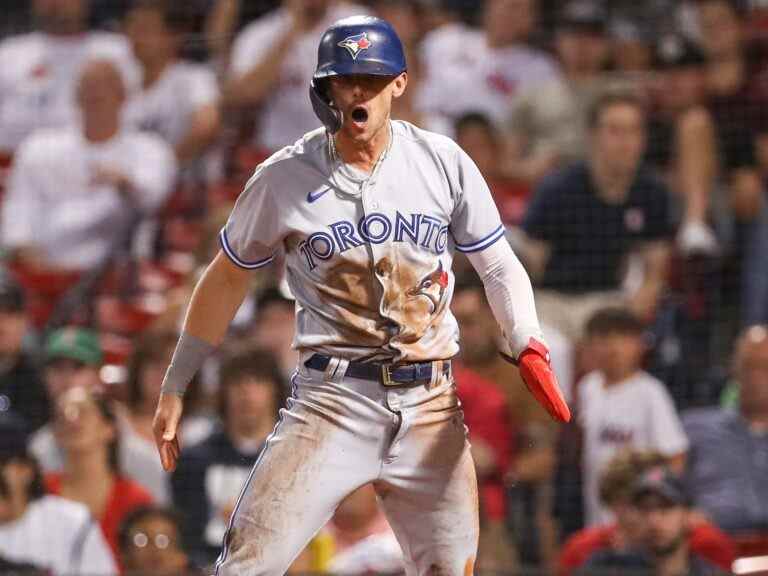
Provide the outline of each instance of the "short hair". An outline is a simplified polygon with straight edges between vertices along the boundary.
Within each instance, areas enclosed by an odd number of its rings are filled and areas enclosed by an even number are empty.
[[[636,108],[641,114],[645,115],[646,111],[646,106],[644,101],[636,91],[630,89],[614,87],[603,91],[592,101],[587,110],[587,120],[589,129],[594,130],[600,122],[603,114],[610,107],[621,105],[626,105]]]
[[[144,369],[148,364],[165,360],[167,350],[174,350],[178,337],[178,333],[168,330],[161,331],[148,331],[140,336],[128,364],[128,372],[126,385],[128,397],[127,402],[130,407],[135,408],[144,400],[141,382],[141,375]]]
[[[609,461],[599,478],[598,488],[600,501],[606,505],[610,505],[620,500],[630,500],[637,479],[647,470],[665,463],[665,458],[661,453],[654,451],[625,450],[620,452]]]
[[[475,126],[479,127],[486,131],[491,137],[492,139],[497,140],[498,136],[498,130],[496,126],[489,116],[481,112],[476,111],[472,111],[464,114],[457,118],[454,124],[454,131],[457,135],[464,129],[468,127]]]
[[[198,26],[199,15],[195,11],[194,3],[190,2],[181,2],[177,0],[133,0],[130,10],[151,10],[156,11],[160,14],[164,24],[169,30],[178,33],[192,33]]]
[[[159,517],[164,519],[174,525],[181,543],[181,548],[184,549],[182,522],[181,516],[178,511],[172,508],[153,504],[147,504],[138,506],[125,515],[118,528],[117,538],[119,550],[121,554],[125,554],[131,547],[131,531],[135,525],[149,518]]]
[[[258,317],[259,311],[273,304],[281,305],[293,309],[295,308],[295,303],[284,295],[277,286],[270,286],[257,293],[256,300],[256,319],[258,323]]]
[[[275,417],[285,401],[286,395],[284,380],[278,361],[271,352],[262,348],[248,346],[244,348],[233,348],[225,351],[219,366],[219,413],[221,417],[225,418],[227,390],[230,386],[246,378],[260,379],[270,381],[273,386],[273,397],[275,408]]]
[[[598,310],[588,319],[585,329],[587,336],[591,337],[612,334],[622,334],[642,336],[645,330],[645,327],[639,318],[625,307],[614,306],[616,307],[606,307]]]

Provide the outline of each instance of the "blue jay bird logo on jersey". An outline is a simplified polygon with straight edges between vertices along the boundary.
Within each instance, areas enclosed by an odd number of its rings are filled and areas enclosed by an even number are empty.
[[[362,51],[371,47],[372,45],[371,41],[367,39],[367,32],[347,37],[337,45],[346,49],[350,54],[355,61],[357,57]]]

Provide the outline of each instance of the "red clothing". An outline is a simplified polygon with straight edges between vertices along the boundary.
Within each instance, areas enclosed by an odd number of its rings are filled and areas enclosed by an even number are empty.
[[[572,536],[565,543],[558,559],[558,576],[568,576],[583,565],[591,555],[598,551],[612,548],[614,536],[617,529],[616,524],[583,529]],[[712,563],[729,572],[732,564],[736,557],[736,551],[733,541],[713,524],[703,522],[695,525],[692,529],[689,540],[689,546],[692,551]]]
[[[514,449],[514,430],[512,426],[506,397],[493,382],[482,377],[472,370],[454,362],[453,373],[457,388],[457,393],[462,405],[464,419],[469,431],[470,442],[473,438],[482,439],[493,451],[497,466],[496,472],[479,484],[479,492],[482,511],[486,518],[493,520],[503,520],[506,515],[506,496],[503,478],[512,461]]]
[[[153,502],[151,495],[142,486],[131,480],[118,476],[115,480],[110,496],[103,515],[99,520],[102,531],[115,557],[119,559],[118,536],[118,531],[121,523],[125,516],[138,506],[149,504]],[[46,492],[56,495],[61,495],[62,474],[58,473],[46,474],[44,480]]]

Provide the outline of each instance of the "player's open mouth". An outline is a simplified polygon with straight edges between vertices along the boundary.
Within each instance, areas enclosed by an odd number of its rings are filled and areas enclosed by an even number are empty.
[[[368,112],[363,106],[358,106],[353,109],[351,113],[351,117],[354,122],[358,124],[364,124],[368,119]]]

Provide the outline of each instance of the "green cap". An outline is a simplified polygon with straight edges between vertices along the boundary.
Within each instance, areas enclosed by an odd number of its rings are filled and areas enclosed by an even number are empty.
[[[90,329],[75,327],[68,327],[57,330],[48,338],[45,349],[46,357],[48,361],[61,358],[76,360],[88,365],[101,365],[103,360],[101,345],[97,334]]]

